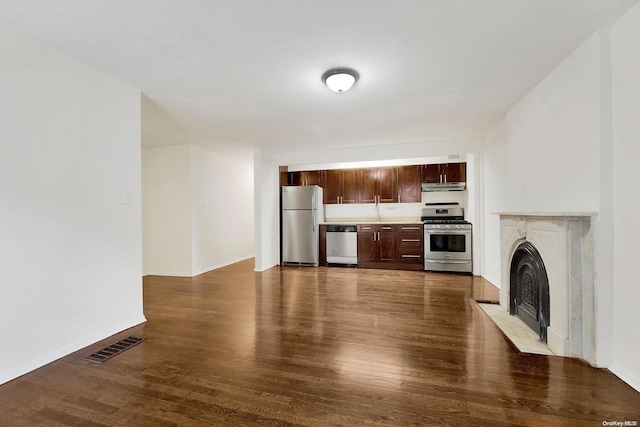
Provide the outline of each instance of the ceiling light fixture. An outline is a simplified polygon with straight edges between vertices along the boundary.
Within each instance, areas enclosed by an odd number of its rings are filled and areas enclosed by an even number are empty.
[[[344,92],[348,90],[356,83],[359,78],[358,72],[350,68],[334,68],[325,72],[322,76],[322,80],[327,86],[331,90],[338,93]]]

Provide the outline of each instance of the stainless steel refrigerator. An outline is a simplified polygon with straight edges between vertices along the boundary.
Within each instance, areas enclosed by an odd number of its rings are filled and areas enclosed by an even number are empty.
[[[282,187],[281,200],[282,211],[281,215],[282,235],[281,244],[283,264],[312,265],[317,267],[319,262],[319,223],[324,221],[323,198],[322,187],[315,186],[292,186]]]

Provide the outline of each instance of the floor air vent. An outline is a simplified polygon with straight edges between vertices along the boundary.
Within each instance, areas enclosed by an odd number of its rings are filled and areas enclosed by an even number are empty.
[[[146,339],[144,338],[134,336],[130,336],[113,344],[88,356],[83,357],[83,359],[95,362],[101,363],[122,352],[140,343]]]

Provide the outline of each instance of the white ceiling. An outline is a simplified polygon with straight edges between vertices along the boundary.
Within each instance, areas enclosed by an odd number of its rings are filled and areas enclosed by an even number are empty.
[[[280,150],[414,142],[436,139],[484,136],[503,116],[505,112],[594,31],[613,22],[639,0],[161,0],[0,0],[0,23],[9,24],[140,89],[147,98],[143,100],[143,144],[150,146],[188,142],[185,138],[209,148],[264,146]],[[333,94],[320,82],[323,71],[336,66],[354,67],[362,77],[349,93]]]

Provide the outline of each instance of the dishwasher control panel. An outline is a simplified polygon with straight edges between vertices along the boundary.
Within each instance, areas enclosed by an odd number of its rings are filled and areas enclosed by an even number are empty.
[[[327,225],[327,232],[357,232],[357,225]]]

